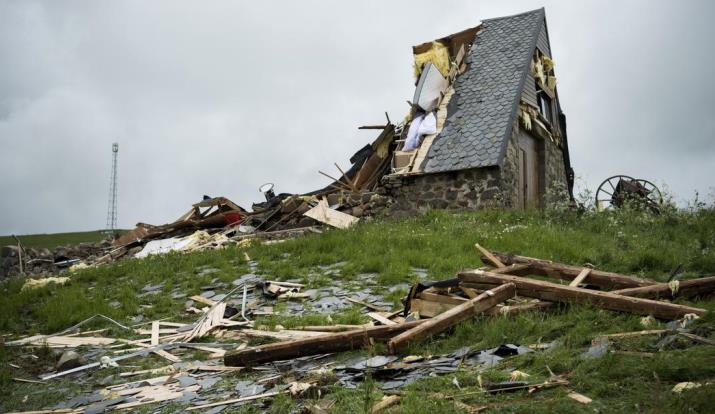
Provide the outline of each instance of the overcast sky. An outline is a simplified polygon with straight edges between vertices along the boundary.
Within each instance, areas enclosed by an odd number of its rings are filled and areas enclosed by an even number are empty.
[[[0,234],[91,230],[105,227],[112,142],[119,142],[118,226],[128,229],[140,221],[156,224],[172,222],[205,194],[228,197],[248,208],[263,197],[256,189],[266,181],[276,182],[276,192],[306,192],[328,183],[316,170],[334,171],[333,161],[349,168],[348,157],[375,137],[376,131],[357,131],[359,125],[384,123],[387,110],[392,120],[402,120],[413,91],[411,46],[477,25],[480,20],[545,7],[560,96],[567,117],[572,163],[582,187],[593,189],[605,178],[620,172],[664,184],[680,203],[693,199],[696,190],[706,197],[712,191],[715,168],[715,57],[712,1],[374,1],[370,2],[126,1],[0,1]]]

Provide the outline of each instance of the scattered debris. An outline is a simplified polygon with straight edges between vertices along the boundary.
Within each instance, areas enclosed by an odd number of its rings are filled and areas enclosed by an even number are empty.
[[[592,399],[582,394],[575,392],[569,392],[568,397],[582,404],[590,404],[592,401]]]
[[[485,260],[498,267],[458,273],[457,277],[440,281],[422,281],[410,287],[402,309],[391,310],[381,295],[373,294],[369,288],[356,291],[336,280],[334,286],[311,290],[296,281],[263,280],[254,273],[243,274],[232,283],[213,283],[202,288],[201,294],[171,294],[178,300],[189,299],[185,307],[201,315],[191,324],[161,320],[144,322],[143,326],[128,327],[103,315],[96,315],[54,335],[37,335],[6,342],[6,346],[48,346],[52,348],[68,348],[57,364],[57,372],[40,375],[43,381],[97,368],[128,369],[120,361],[156,354],[170,363],[161,367],[121,372],[118,378],[142,375],[159,375],[154,378],[110,386],[71,408],[92,412],[114,409],[131,409],[145,404],[177,401],[191,404],[186,410],[221,411],[222,407],[270,398],[285,393],[297,398],[304,395],[321,395],[314,382],[315,372],[330,373],[332,380],[344,387],[355,388],[369,375],[383,391],[390,392],[424,377],[452,373],[461,367],[493,368],[510,356],[553,348],[553,343],[524,346],[509,344],[486,350],[460,349],[447,355],[396,355],[410,345],[446,331],[457,324],[478,314],[499,318],[513,313],[547,310],[556,302],[588,302],[606,309],[638,313],[671,320],[665,329],[607,334],[596,337],[584,358],[595,358],[607,353],[643,357],[652,353],[616,349],[611,340],[647,335],[657,335],[710,345],[715,342],[690,331],[689,325],[705,312],[701,309],[620,294],[618,290],[651,289],[663,291],[662,284],[584,267],[573,266],[493,252],[476,245]],[[358,305],[373,322],[362,325],[303,326],[288,330],[277,325],[273,331],[253,324],[253,315],[272,314],[276,301],[286,304],[285,314],[302,314],[308,310],[318,312]],[[555,375],[543,383],[529,383],[529,374],[513,369],[507,382],[480,383],[483,393],[491,394],[526,390],[530,393],[553,386],[568,385],[568,381]],[[207,400],[198,394],[215,385],[222,374],[245,370],[264,373],[263,379],[239,381],[231,393]],[[131,339],[95,336],[106,329],[69,334],[94,319],[106,320],[123,331],[140,337]],[[371,347],[376,341],[386,342],[391,355],[360,356],[336,364],[337,353]],[[689,284],[681,283],[678,292],[695,292],[692,297],[713,294],[708,278]],[[209,356],[205,362],[183,362],[179,356],[182,349],[192,349]],[[374,413],[400,402],[398,394],[391,394],[373,406]],[[162,294],[165,284],[148,284],[141,289],[140,295]],[[531,273],[568,280],[569,286],[530,278]],[[320,267],[324,275],[339,274],[343,263]],[[592,402],[588,397],[570,391],[569,397],[583,404]],[[215,343],[191,342],[210,334],[223,342]],[[253,346],[247,345],[255,338],[276,342]],[[375,275],[359,275],[357,282],[364,285]],[[315,404],[305,408],[310,412],[323,412],[325,408]],[[600,285],[613,291],[588,289]],[[203,268],[199,274],[208,274],[215,269]],[[195,309],[196,303],[207,306],[203,310]],[[230,286],[231,290],[224,294],[220,290]],[[649,316],[648,323],[658,323]],[[221,358],[225,365],[216,365]]]
[[[378,413],[385,409],[394,405],[398,404],[401,398],[400,396],[394,395],[386,395],[377,403],[372,407],[371,412],[372,414]]]
[[[70,281],[70,277],[45,277],[47,278],[35,279],[27,279],[22,287],[22,291],[44,287],[50,284],[57,284],[62,285]]]

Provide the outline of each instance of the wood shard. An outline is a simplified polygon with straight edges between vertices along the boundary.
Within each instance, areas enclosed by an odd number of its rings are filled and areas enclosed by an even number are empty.
[[[396,395],[388,395],[390,396],[385,396],[377,403],[372,407],[371,412],[373,414],[378,413],[387,408],[394,405],[399,403],[401,397]]]
[[[592,402],[592,399],[586,396],[576,392],[572,392],[568,394],[568,397],[582,404],[588,404]]]

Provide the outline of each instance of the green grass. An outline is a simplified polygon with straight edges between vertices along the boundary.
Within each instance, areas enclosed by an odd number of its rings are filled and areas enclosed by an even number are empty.
[[[69,284],[21,292],[22,281],[11,281],[0,285],[0,334],[15,335],[56,332],[99,312],[126,323],[141,311],[147,320],[168,317],[177,322],[196,319],[184,313],[183,300],[172,300],[168,294],[142,297],[136,295],[146,283],[165,282],[164,292],[179,291],[194,295],[215,278],[229,282],[250,270],[243,253],[259,263],[259,272],[279,280],[298,279],[312,287],[330,285],[332,278],[351,280],[361,273],[376,273],[383,288],[417,279],[411,268],[426,268],[430,279],[448,278],[461,269],[483,266],[473,246],[476,241],[488,248],[575,264],[591,263],[600,269],[642,276],[664,281],[676,266],[683,264],[682,279],[715,274],[715,213],[714,209],[652,215],[629,211],[601,213],[489,211],[456,214],[434,210],[410,219],[365,221],[349,231],[334,230],[281,243],[186,254],[176,254],[124,261],[75,273]],[[409,348],[409,354],[439,354],[465,346],[485,348],[509,342],[523,344],[556,341],[556,349],[506,359],[500,366],[480,373],[468,367],[452,375],[425,379],[407,387],[401,403],[391,412],[430,413],[460,412],[449,399],[433,397],[430,393],[461,394],[457,399],[472,406],[491,405],[489,412],[708,412],[715,397],[715,384],[678,394],[670,392],[678,381],[715,381],[715,347],[684,342],[681,347],[658,351],[655,347],[658,337],[646,337],[615,341],[612,349],[656,353],[653,357],[611,354],[589,361],[580,357],[596,335],[645,329],[636,315],[606,311],[586,305],[563,306],[546,313],[538,312],[508,317],[482,317],[460,324],[454,330]],[[0,395],[8,395],[5,409],[40,409],[68,396],[39,392],[41,385],[13,383],[7,363],[17,360],[22,351],[0,347]],[[533,383],[548,378],[550,370],[569,379],[571,386],[544,390],[529,395],[524,392],[489,396],[478,391],[477,379],[507,379],[510,368],[528,372]],[[357,391],[330,385],[327,397],[338,401],[332,412],[363,412],[366,405],[378,401],[382,394],[369,380]],[[334,315],[277,316],[257,320],[267,327],[365,322],[365,317],[357,306]],[[697,322],[701,335],[712,337],[715,317],[710,313]],[[275,400],[270,412],[290,412],[296,403],[287,397]],[[571,389],[593,398],[593,403],[585,407],[565,396]],[[326,276],[315,269],[344,261],[340,275]],[[715,299],[677,302],[715,310]],[[235,412],[262,412],[256,406],[234,407]],[[141,364],[155,367],[166,362],[151,358]],[[210,267],[219,271],[199,277],[200,269]],[[389,295],[397,307],[402,291]],[[27,393],[34,396],[27,404],[20,401]],[[93,372],[89,378],[101,378],[107,373]],[[463,388],[459,390],[451,383],[455,376]],[[378,353],[385,348],[378,346],[367,353]],[[243,378],[240,374],[226,379],[231,381]],[[107,335],[123,335],[117,330]],[[116,300],[118,308],[109,305]]]
[[[51,250],[59,246],[74,245],[81,243],[90,242],[92,243],[102,241],[108,237],[101,229],[96,231],[77,232],[63,233],[47,234],[17,235],[18,238],[25,247],[38,248],[46,248]],[[0,236],[0,246],[11,245],[17,245],[16,240],[11,236]]]

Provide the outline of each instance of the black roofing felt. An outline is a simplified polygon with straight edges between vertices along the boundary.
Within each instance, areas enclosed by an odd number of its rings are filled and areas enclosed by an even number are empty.
[[[544,8],[512,16],[484,20],[466,61],[468,68],[454,83],[455,93],[451,99],[444,128],[430,148],[424,166],[424,172],[431,173],[501,165],[503,160],[514,119],[517,115],[519,101],[538,35],[545,18]]]

